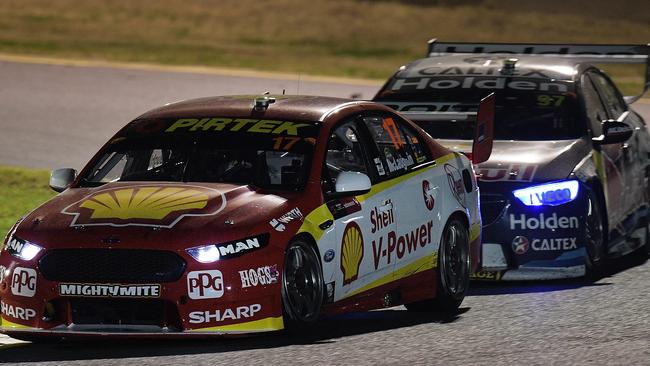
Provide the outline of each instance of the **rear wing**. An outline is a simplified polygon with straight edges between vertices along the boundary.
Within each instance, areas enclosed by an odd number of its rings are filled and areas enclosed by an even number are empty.
[[[456,54],[501,54],[524,55],[536,55],[573,58],[585,62],[614,64],[618,63],[631,64],[645,64],[645,80],[642,93],[638,95],[625,97],[628,103],[632,103],[642,97],[650,88],[650,44],[644,45],[626,45],[620,44],[616,45],[596,44],[539,44],[517,43],[477,43],[455,42],[440,42],[432,38],[428,43],[427,57],[432,57]]]
[[[472,148],[472,157],[471,159],[474,164],[479,164],[488,160],[491,154],[493,146],[493,132],[495,109],[495,97],[494,93],[492,93],[481,100],[477,114],[477,117],[475,131]]]

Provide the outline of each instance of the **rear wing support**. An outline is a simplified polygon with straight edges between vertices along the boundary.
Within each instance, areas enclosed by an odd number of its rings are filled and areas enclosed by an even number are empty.
[[[645,64],[645,80],[642,93],[638,95],[624,97],[628,103],[632,103],[642,97],[650,88],[650,44],[644,45],[634,45],[578,44],[538,44],[516,43],[477,43],[455,42],[440,42],[432,38],[428,43],[427,57],[433,57],[454,54],[501,54],[524,55],[536,55],[575,58],[582,62],[614,64],[618,63],[637,64]]]

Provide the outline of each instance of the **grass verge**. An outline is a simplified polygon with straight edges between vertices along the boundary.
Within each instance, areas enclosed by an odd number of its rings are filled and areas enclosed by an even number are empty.
[[[0,237],[2,238],[19,218],[50,198],[57,194],[48,187],[49,171],[45,170],[0,166]]]
[[[444,40],[477,41],[608,43],[647,43],[650,39],[650,3],[646,0],[592,0],[587,7],[582,0],[428,0],[316,0],[308,2],[301,0],[275,0],[271,3],[252,0],[85,0],[2,0],[0,6],[0,51],[7,53],[164,64],[218,66],[321,75],[385,79],[402,64],[425,55],[427,39],[434,37]]]

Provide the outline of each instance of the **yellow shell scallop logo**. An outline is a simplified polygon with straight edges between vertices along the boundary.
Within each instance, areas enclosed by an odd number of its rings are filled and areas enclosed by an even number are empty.
[[[341,269],[344,276],[343,285],[347,285],[358,278],[359,270],[363,258],[364,250],[363,237],[360,227],[354,222],[350,222],[346,227],[343,234],[341,252]]]
[[[63,213],[76,216],[71,226],[94,225],[129,226],[129,225],[144,226],[173,227],[183,216],[205,216],[215,214],[225,208],[225,198],[219,191],[197,186],[130,186],[100,191],[66,208]]]
[[[139,189],[129,188],[117,190],[111,193],[105,193],[99,194],[83,202],[79,207],[92,209],[91,219],[106,218],[130,219],[135,218],[160,220],[175,211],[205,208],[209,197],[204,193],[197,190],[174,187],[161,188],[157,187],[144,187]]]

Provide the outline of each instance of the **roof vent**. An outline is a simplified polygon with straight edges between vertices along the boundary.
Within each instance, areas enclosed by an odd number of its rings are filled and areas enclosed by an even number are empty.
[[[516,64],[519,60],[520,59],[514,58],[509,58],[505,60],[504,59],[503,67],[500,69],[500,73],[506,75],[512,75],[514,72]]]

